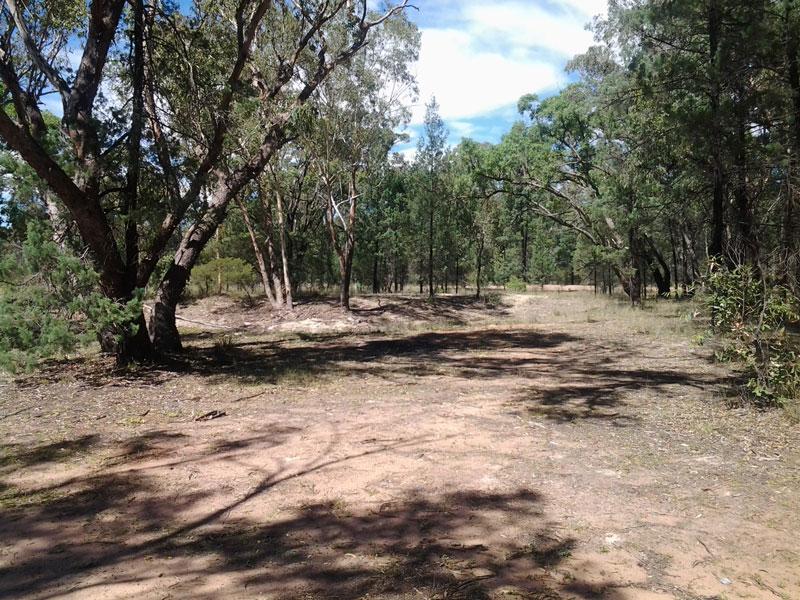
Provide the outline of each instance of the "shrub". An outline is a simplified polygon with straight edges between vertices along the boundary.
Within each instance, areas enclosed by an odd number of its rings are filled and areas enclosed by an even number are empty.
[[[527,283],[515,276],[512,276],[508,281],[505,286],[508,291],[515,292],[523,292],[527,291]]]
[[[484,296],[484,300],[488,308],[495,308],[501,305],[502,301],[502,296],[497,292],[486,292]]]
[[[192,270],[191,278],[200,288],[204,296],[208,295],[216,286],[220,285],[226,289],[232,285],[251,288],[256,281],[253,267],[243,259],[232,257],[215,259],[197,266]]]
[[[19,247],[8,246],[3,249],[3,258],[0,264],[0,368],[12,372],[30,369],[41,359],[74,350],[78,346],[97,339],[99,332],[117,332],[120,336],[125,328],[136,327],[132,322],[142,311],[142,294],[126,304],[120,304],[105,297],[99,290],[99,276],[85,260],[59,248],[51,239],[47,228],[43,223],[31,222],[28,226],[25,242]]]
[[[753,269],[745,265],[730,270],[714,264],[707,282],[705,303],[711,317],[712,330],[724,337],[725,345],[717,355],[720,360],[736,360],[745,367],[748,379],[745,387],[749,396],[760,404],[786,406],[800,398],[800,350],[798,340],[786,331],[787,326],[800,318],[798,300],[786,287],[768,284],[763,277],[757,277]]]

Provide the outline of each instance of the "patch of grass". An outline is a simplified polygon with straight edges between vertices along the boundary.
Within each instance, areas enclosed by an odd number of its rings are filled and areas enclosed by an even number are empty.
[[[301,387],[306,387],[315,383],[320,383],[327,379],[327,375],[298,367],[284,369],[276,374],[275,383],[277,385]]]
[[[204,335],[208,333],[205,329],[199,327],[189,326],[178,326],[178,331],[181,336],[195,336]]]
[[[28,492],[14,486],[10,486],[0,492],[0,507],[4,510],[10,510],[33,506],[43,505],[57,501],[68,495],[64,492],[50,489]]]

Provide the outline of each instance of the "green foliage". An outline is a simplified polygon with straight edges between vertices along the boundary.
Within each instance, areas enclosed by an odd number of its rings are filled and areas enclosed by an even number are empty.
[[[82,258],[61,250],[49,237],[50,231],[39,221],[30,221],[24,243],[16,248],[9,245],[3,249],[4,258],[0,263],[0,368],[14,372],[32,368],[39,360],[75,350],[79,346],[91,342],[102,332],[120,337],[127,333],[135,333],[135,321],[142,313],[142,293],[126,303],[120,303],[107,298],[100,292],[98,275]]]
[[[748,265],[742,265],[729,270],[714,263],[712,273],[707,282],[707,299],[712,317],[712,326],[718,331],[724,333],[733,333],[753,323],[758,323],[763,331],[776,331],[783,328],[786,323],[798,318],[796,300],[783,288],[779,286],[770,287],[755,275],[753,268]]]
[[[705,302],[711,317],[714,330],[725,337],[726,345],[717,355],[719,359],[739,362],[745,367],[747,375],[746,391],[759,404],[784,406],[800,399],[800,340],[787,331],[786,326],[800,319],[800,307],[796,298],[781,286],[769,286],[747,265],[729,269],[714,265],[708,281]]]
[[[506,290],[513,292],[525,292],[527,289],[527,284],[522,280],[515,276],[513,276],[506,282]]]
[[[255,273],[253,267],[241,258],[231,257],[214,259],[195,267],[192,272],[192,280],[200,287],[202,294],[207,295],[216,288],[219,292],[232,286],[238,286],[246,288],[252,288],[256,281]]]
[[[487,292],[484,297],[484,300],[487,306],[491,308],[496,308],[502,304],[502,297],[500,293],[492,291],[494,292]]]

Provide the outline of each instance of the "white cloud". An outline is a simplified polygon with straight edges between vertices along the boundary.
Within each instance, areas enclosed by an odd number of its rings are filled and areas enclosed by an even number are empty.
[[[556,14],[535,6],[528,6],[516,3],[505,3],[490,5],[474,5],[467,8],[466,12],[469,23],[478,25],[472,33],[478,39],[485,42],[500,40],[505,44],[512,45],[518,50],[531,50],[539,48],[561,55],[570,57],[585,50],[592,42],[592,33],[583,29],[588,19],[583,15],[575,15],[570,13]]]
[[[599,15],[604,16],[607,14],[608,4],[608,0],[561,0],[562,5],[565,5],[578,12],[590,18]]]
[[[475,125],[468,121],[463,121],[453,120],[448,122],[448,127],[452,133],[460,137],[468,137],[472,135],[475,130]]]
[[[482,0],[461,0],[457,3],[446,0],[429,0],[430,8],[447,17],[435,26],[421,28],[422,43],[417,71],[420,93],[420,104],[414,108],[412,123],[420,124],[424,117],[424,104],[434,95],[440,105],[440,113],[454,132],[461,134],[453,121],[463,121],[512,105],[525,93],[540,93],[560,87],[567,82],[563,64],[574,55],[585,51],[593,42],[592,34],[584,28],[594,15],[606,13],[606,0],[561,0],[558,6],[546,5],[536,0],[504,0],[490,4]]]
[[[428,29],[422,31],[422,44],[417,72],[421,101],[426,102],[434,95],[440,106],[441,116],[446,119],[463,119],[487,113],[514,102],[525,93],[552,88],[562,83],[564,76],[560,68],[542,60],[525,60],[520,57],[506,56],[498,52],[488,52],[475,47],[472,36],[468,32],[450,29]],[[424,116],[424,106],[416,106],[412,122],[421,123]]]

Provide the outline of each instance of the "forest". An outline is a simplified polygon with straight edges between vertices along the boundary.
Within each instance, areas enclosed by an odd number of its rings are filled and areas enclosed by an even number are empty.
[[[565,83],[557,89],[522,95],[504,132],[489,141],[453,134],[435,96],[423,97],[417,75],[426,11],[458,11],[457,3],[419,0],[5,0],[0,8],[0,454],[0,508],[15,516],[0,531],[0,597],[80,597],[459,598],[781,598],[800,597],[800,548],[790,538],[796,511],[800,406],[800,3],[795,0],[614,0],[587,24],[594,43],[566,63]],[[557,450],[574,469],[529,491],[527,470],[549,472]],[[760,539],[770,558],[735,557],[737,534]],[[437,467],[416,465],[404,445],[420,444],[440,458]],[[630,499],[606,488],[600,473],[614,473],[636,488]],[[538,507],[550,493],[565,512],[546,524]],[[144,561],[153,556],[174,566],[160,583]],[[186,478],[182,495],[164,468],[187,463]],[[519,11],[574,2],[502,2]],[[607,499],[610,517],[588,510],[595,496]],[[461,456],[443,441],[448,434],[470,446]],[[104,536],[124,540],[107,553],[97,550]],[[704,506],[711,511],[704,526],[687,520]],[[375,432],[358,454],[362,421]],[[666,516],[647,516],[656,496]],[[353,467],[374,462],[375,479]],[[558,518],[570,523],[569,533],[551,528]],[[32,538],[45,555],[27,554]],[[618,521],[629,509],[639,524]],[[587,522],[585,537],[569,515]],[[677,475],[682,460],[698,468]],[[81,534],[83,518],[98,530]],[[480,424],[467,424],[466,405]],[[515,444],[528,448],[512,462]],[[295,450],[303,466],[288,466]]]

